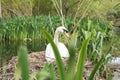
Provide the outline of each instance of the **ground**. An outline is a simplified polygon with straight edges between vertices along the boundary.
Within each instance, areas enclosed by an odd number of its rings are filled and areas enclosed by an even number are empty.
[[[41,71],[43,69],[45,62],[46,64],[45,56],[45,52],[43,51],[39,52],[34,52],[28,55],[29,59],[30,67],[30,73],[37,71]],[[17,56],[13,56],[11,60],[9,60],[9,63],[1,68],[0,69],[0,80],[2,80],[4,77],[8,79],[5,80],[9,80],[14,79],[14,73],[17,61]],[[94,66],[93,65],[90,61],[86,61],[85,65],[84,76],[84,80],[87,80],[87,78],[90,74]],[[107,66],[111,68],[112,69],[113,69],[117,67],[119,67],[120,69],[120,65],[112,65],[108,64]],[[95,79],[93,80],[107,80],[107,79],[95,76]],[[56,66],[54,62],[53,61],[54,67],[55,69],[56,67]],[[117,80],[115,76],[114,74],[115,79],[113,80]],[[55,70],[57,70],[56,68]],[[116,75],[118,75],[117,73]]]

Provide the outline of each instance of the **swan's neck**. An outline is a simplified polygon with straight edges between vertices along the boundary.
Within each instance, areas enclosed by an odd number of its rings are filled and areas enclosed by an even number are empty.
[[[55,44],[58,45],[58,44],[59,32],[57,31],[55,31],[54,40]]]

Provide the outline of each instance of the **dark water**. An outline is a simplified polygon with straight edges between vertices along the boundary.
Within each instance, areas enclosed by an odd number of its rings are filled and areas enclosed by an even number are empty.
[[[9,60],[13,57],[11,56],[16,56],[17,54],[17,52],[19,48],[21,45],[25,45],[27,47],[28,51],[28,53],[37,51],[41,51],[45,50],[46,42],[46,40],[38,40],[26,41],[22,41],[18,40],[20,41],[0,41],[0,67],[4,64],[8,62],[8,60]]]

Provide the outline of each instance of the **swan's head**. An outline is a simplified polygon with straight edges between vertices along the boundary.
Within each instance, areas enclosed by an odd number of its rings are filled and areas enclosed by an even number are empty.
[[[69,37],[68,32],[68,30],[63,26],[61,26],[56,29],[57,32],[65,34],[68,38]]]

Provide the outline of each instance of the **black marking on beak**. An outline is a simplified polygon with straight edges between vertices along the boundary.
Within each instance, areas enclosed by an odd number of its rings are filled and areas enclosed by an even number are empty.
[[[68,30],[64,29],[62,30],[66,33],[68,33]]]

